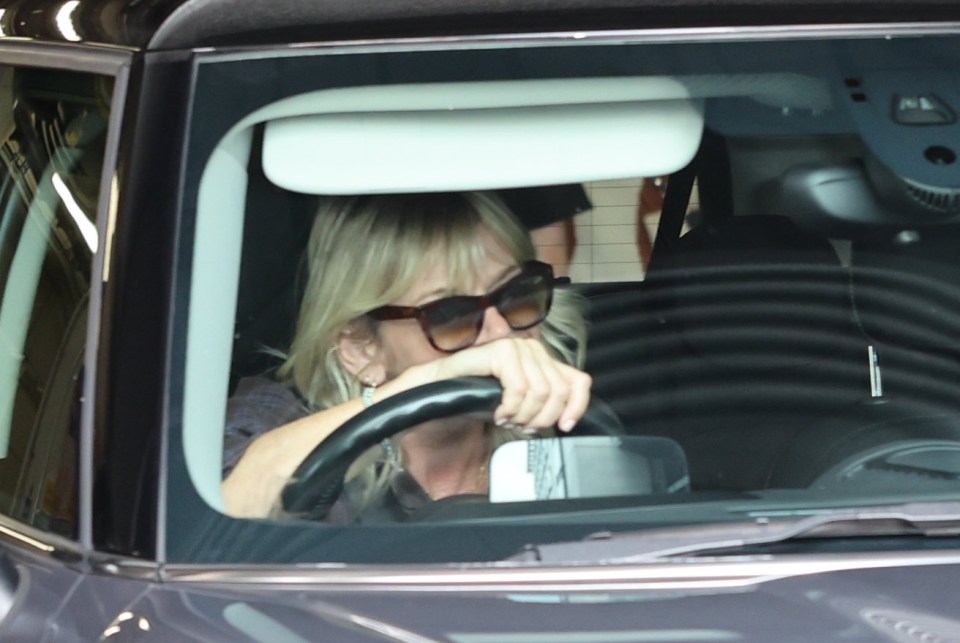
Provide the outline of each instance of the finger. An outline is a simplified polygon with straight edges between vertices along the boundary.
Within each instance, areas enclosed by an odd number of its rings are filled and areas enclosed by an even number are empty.
[[[437,380],[464,375],[487,375],[497,377],[504,389],[500,404],[493,413],[496,424],[530,425],[539,428],[557,425],[562,430],[570,430],[582,416],[589,401],[591,380],[586,374],[553,358],[538,340],[526,338],[506,338],[464,350],[434,362]]]
[[[568,432],[572,430],[580,420],[588,407],[591,393],[592,379],[589,374],[564,364],[570,388],[565,407],[560,414],[557,426],[561,431]]]
[[[555,366],[539,342],[528,340],[517,340],[515,343],[525,388],[523,398],[517,411],[511,421],[517,425],[541,428],[553,425],[563,407],[566,395],[565,387],[556,373]],[[537,418],[542,418],[538,423]]]
[[[504,390],[499,406],[494,410],[494,421],[501,426],[513,422],[512,418],[519,410],[526,394],[527,382],[520,360],[515,341],[511,339],[501,339],[489,343],[468,348],[435,361],[435,379],[439,380],[463,376],[493,376],[499,380]]]
[[[494,412],[495,422],[499,425],[520,423],[517,415],[521,410],[527,395],[527,391],[529,382],[522,364],[522,359],[515,340],[507,339],[487,344],[477,349],[487,349],[492,366],[491,373],[500,381],[503,391],[500,404]]]
[[[548,388],[548,396],[542,400],[537,400],[539,407],[532,418],[526,421],[525,425],[537,428],[546,428],[556,426],[561,418],[562,414],[567,408],[568,402],[571,392],[571,383],[564,364],[551,357],[542,345],[533,353],[537,353],[537,364],[539,368],[539,376]],[[532,370],[532,365],[527,365],[528,376]]]

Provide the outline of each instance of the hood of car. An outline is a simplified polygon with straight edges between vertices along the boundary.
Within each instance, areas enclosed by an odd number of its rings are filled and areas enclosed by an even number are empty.
[[[960,597],[936,589],[950,585],[960,571],[960,563],[930,565],[923,562],[904,566],[862,568],[770,578],[701,575],[683,582],[651,582],[639,573],[631,579],[626,572],[621,589],[601,589],[581,580],[582,589],[568,585],[563,590],[544,586],[532,591],[523,583],[486,590],[451,584],[445,588],[413,589],[384,584],[347,589],[285,583],[237,586],[226,584],[174,582],[156,586],[128,607],[107,629],[115,635],[129,628],[148,632],[162,640],[234,640],[242,633],[256,641],[368,640],[481,642],[506,640],[530,642],[633,641],[872,641],[953,640],[960,627]]]

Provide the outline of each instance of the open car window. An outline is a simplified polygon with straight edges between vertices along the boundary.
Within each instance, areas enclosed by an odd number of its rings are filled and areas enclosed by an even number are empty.
[[[568,45],[334,52],[310,48],[282,55],[239,54],[199,60],[184,209],[194,216],[179,260],[190,266],[178,323],[182,329],[182,432],[171,439],[170,468],[178,510],[169,520],[170,555],[179,560],[390,562],[497,560],[529,543],[574,540],[592,533],[690,525],[954,498],[960,483],[960,423],[957,333],[960,308],[956,261],[960,214],[957,43],[947,36],[803,39],[775,42],[579,43]],[[437,501],[404,522],[335,524],[282,514],[254,521],[227,516],[222,498],[227,400],[247,376],[272,376],[288,349],[305,283],[302,258],[319,199],[333,195],[440,193],[477,190],[496,192],[531,231],[539,253],[583,300],[588,326],[585,369],[593,378],[593,392],[619,420],[627,437],[663,439],[668,450],[648,442],[638,459],[614,457],[599,468],[582,458],[589,476],[611,478],[597,493],[509,502]],[[252,87],[216,82],[242,74]],[[638,466],[654,472],[629,487]]]

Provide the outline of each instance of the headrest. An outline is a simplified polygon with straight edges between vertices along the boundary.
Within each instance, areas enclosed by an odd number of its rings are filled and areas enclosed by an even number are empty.
[[[786,217],[771,215],[745,215],[701,224],[679,239],[678,245],[649,272],[646,284],[647,306],[660,310],[665,330],[672,329],[694,355],[732,367],[753,370],[760,367],[781,368],[794,364],[828,359],[859,347],[863,343],[852,321],[846,274],[830,241],[804,232]]]
[[[827,239],[813,235],[801,229],[788,217],[777,215],[744,215],[706,222],[692,229],[680,238],[674,250],[662,258],[667,262],[655,267],[690,268],[720,266],[742,266],[751,265],[780,266],[792,264],[820,264],[830,266],[839,266],[838,256]]]

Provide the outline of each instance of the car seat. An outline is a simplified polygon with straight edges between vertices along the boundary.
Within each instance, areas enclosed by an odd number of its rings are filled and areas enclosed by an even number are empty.
[[[855,489],[865,486],[897,492],[919,489],[952,491],[960,474],[960,414],[956,413],[960,392],[960,275],[957,257],[960,227],[929,227],[876,239],[855,239],[852,243],[850,275],[851,297],[856,321],[876,354],[876,394],[853,415],[830,417],[800,433],[771,467],[770,486],[807,486]]]
[[[631,433],[665,435],[681,443],[690,461],[692,486],[696,489],[742,490],[763,488],[768,476],[768,465],[798,432],[823,417],[869,396],[866,341],[854,322],[845,271],[829,240],[804,232],[788,218],[775,215],[745,215],[707,221],[680,237],[670,252],[654,260],[647,278],[635,292],[598,295],[592,299],[588,369],[594,376],[596,394],[609,402]]]

